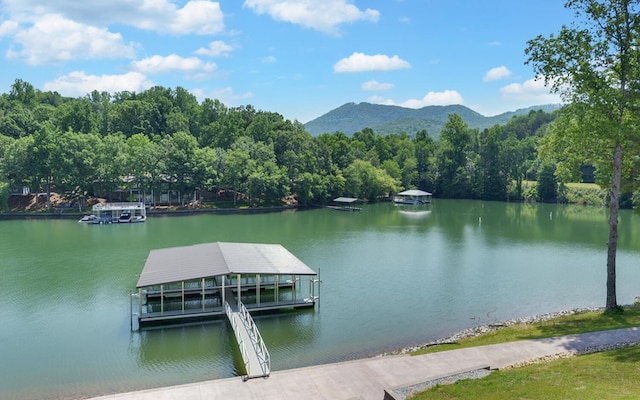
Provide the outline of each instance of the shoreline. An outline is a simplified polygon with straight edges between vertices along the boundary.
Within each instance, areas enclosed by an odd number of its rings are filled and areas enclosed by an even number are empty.
[[[437,384],[449,384],[461,379],[476,379],[485,377],[495,369],[507,369],[565,358],[640,345],[637,334],[616,334],[617,338],[613,340],[608,339],[609,335],[601,332],[588,332],[575,335],[608,338],[603,340],[591,340],[592,344],[588,346],[571,348],[564,345],[562,336],[543,342],[547,350],[537,351],[517,351],[512,342],[486,346],[480,351],[489,357],[486,366],[478,364],[474,368],[460,367],[468,363],[468,349],[452,350],[446,361],[439,360],[444,373],[425,372],[425,380],[407,380],[404,384],[385,387],[385,393],[409,395],[421,390],[425,390]],[[416,346],[407,347],[396,352],[385,353],[375,356],[334,363],[313,365],[289,370],[274,371],[279,376],[292,376],[289,374],[299,374],[310,379],[317,376],[324,377],[321,381],[326,383],[328,377],[338,375],[343,378],[354,368],[359,371],[351,377],[360,376],[365,371],[372,373],[383,373],[377,379],[387,380],[383,376],[394,376],[394,369],[386,372],[370,368],[371,362],[378,366],[380,362],[405,368],[408,360],[420,360],[433,355],[427,354],[409,358],[399,364],[395,356],[408,356],[409,352],[422,347],[480,335],[511,325],[536,323],[563,316],[603,310],[603,306],[595,308],[579,308],[512,319],[501,322],[480,325],[460,331],[448,337]],[[198,394],[195,398],[205,398],[201,395],[203,388],[210,390],[217,385],[222,385],[227,389],[232,386],[236,389],[243,388],[243,398],[255,398],[255,392],[243,381],[231,378],[221,379],[147,389],[95,395],[86,399],[131,399],[140,397],[152,399],[159,393],[169,396],[193,394]],[[426,366],[420,361],[414,363],[408,362],[414,365],[404,372],[411,374]],[[516,354],[511,354],[508,360],[504,359],[504,348],[512,349]],[[362,382],[349,380],[350,384],[364,390]],[[524,347],[529,348],[525,342],[537,342],[534,340],[523,340]],[[630,328],[614,330],[627,332]],[[495,346],[503,349],[494,352]],[[310,376],[307,371],[315,371]],[[455,362],[461,362],[457,368]],[[531,348],[540,349],[537,345]],[[355,367],[365,365],[365,368]],[[479,357],[484,360],[484,356]]]
[[[559,317],[594,311],[602,311],[605,307],[589,307],[585,308],[577,308],[561,311],[539,314],[531,316],[510,319],[503,321],[484,324],[464,329],[453,334],[442,338],[420,344],[405,347],[389,352],[384,352],[373,357],[381,357],[395,355],[402,355],[411,353],[429,347],[446,344],[452,344],[462,339],[476,337],[494,331],[503,327],[520,324],[531,324],[539,322],[543,322],[549,320]]]
[[[378,359],[388,357],[408,355],[412,352],[427,347],[456,342],[461,339],[479,336],[508,326],[520,324],[531,324],[549,320],[559,317],[595,311],[602,311],[605,307],[590,307],[586,308],[577,308],[510,319],[500,322],[487,323],[461,330],[449,336],[420,344],[401,348],[395,351],[385,352],[375,355],[326,364],[314,364],[299,368],[304,369],[327,366],[333,364],[337,365],[347,363]],[[567,351],[543,357],[512,365],[507,368],[513,368],[530,364],[550,361],[561,358],[565,358],[621,348],[640,345],[640,342],[622,342],[601,346],[591,347],[578,351]],[[426,389],[438,383],[451,383],[464,378],[470,379],[481,378],[487,375],[483,369],[417,383],[403,388],[406,391],[413,392]],[[86,400],[97,399],[107,396],[116,396],[143,391],[151,391],[168,389],[172,387],[205,383],[210,381],[195,382],[168,386],[161,386],[153,388],[144,388],[106,393],[95,393],[91,395],[78,397],[65,397],[65,399],[82,399]],[[234,379],[234,377],[215,379],[210,382]],[[287,369],[276,372],[283,372]]]
[[[303,210],[307,208],[296,206],[274,206],[276,207],[232,208],[189,209],[161,210],[163,209],[147,211],[147,217],[181,216],[211,214],[254,214]],[[79,219],[92,212],[89,208],[86,212],[52,212],[30,211],[22,211],[4,212],[0,213],[0,221],[5,220],[51,219]]]

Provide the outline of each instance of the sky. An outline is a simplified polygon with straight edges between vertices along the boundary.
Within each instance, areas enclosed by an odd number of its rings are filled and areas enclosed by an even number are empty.
[[[82,97],[94,90],[114,93],[123,91],[140,92],[157,85],[169,88],[183,87],[202,101],[206,98],[217,99],[229,107],[251,105],[257,110],[280,113],[286,119],[306,123],[348,102],[365,102],[416,108],[432,105],[461,104],[487,116],[536,105],[560,103],[560,99],[535,78],[532,66],[525,65],[527,41],[539,35],[549,36],[572,22],[573,12],[564,8],[561,0],[158,0],[0,0],[0,93],[8,93],[16,79],[22,79],[41,91],[56,91],[64,96]]]

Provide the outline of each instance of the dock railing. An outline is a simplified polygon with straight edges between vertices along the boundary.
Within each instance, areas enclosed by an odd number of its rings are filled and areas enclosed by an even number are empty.
[[[237,325],[237,320],[233,316],[233,311],[230,306],[228,302],[225,302],[224,308],[228,318],[231,324],[239,347],[246,371],[249,373],[249,359],[246,347],[244,341],[240,332]]]
[[[253,319],[242,302],[238,299],[239,307],[239,311],[246,328],[249,332],[252,339],[254,348],[258,357],[263,374],[266,378],[270,373],[270,355],[262,337]]]

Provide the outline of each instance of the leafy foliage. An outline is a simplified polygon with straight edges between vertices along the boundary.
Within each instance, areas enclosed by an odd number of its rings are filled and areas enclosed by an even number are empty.
[[[123,92],[113,94],[95,91],[82,98],[65,98],[56,93],[40,91],[18,79],[9,93],[0,96],[0,182],[11,188],[31,187],[32,191],[54,190],[81,204],[90,196],[108,197],[135,189],[143,193],[170,191],[177,194],[182,204],[206,192],[228,196],[235,204],[272,205],[294,198],[302,205],[323,204],[336,197],[347,195],[371,201],[387,197],[397,191],[413,188],[429,191],[440,197],[461,197],[505,200],[510,181],[522,181],[529,164],[536,159],[536,142],[539,132],[556,116],[539,111],[516,117],[503,127],[496,125],[481,132],[468,126],[461,115],[447,113],[453,111],[469,112],[461,107],[440,107],[432,109],[448,121],[437,140],[433,132],[421,129],[412,137],[404,131],[381,134],[365,127],[350,136],[339,131],[311,136],[300,122],[286,120],[277,113],[256,110],[250,105],[230,108],[216,100],[206,99],[200,103],[183,88],[170,89],[157,86],[141,93]]]

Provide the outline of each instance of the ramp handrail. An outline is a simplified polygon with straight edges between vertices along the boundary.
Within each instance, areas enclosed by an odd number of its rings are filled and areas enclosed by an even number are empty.
[[[263,339],[251,316],[242,302],[238,299],[239,312],[248,331],[253,340],[253,345],[259,360],[263,374],[263,376],[269,376],[270,372],[270,356]]]
[[[246,371],[249,373],[249,359],[247,351],[245,344],[237,327],[237,323],[233,316],[233,312],[229,304],[225,300],[225,304],[224,306],[227,317],[230,322],[240,349]]]

